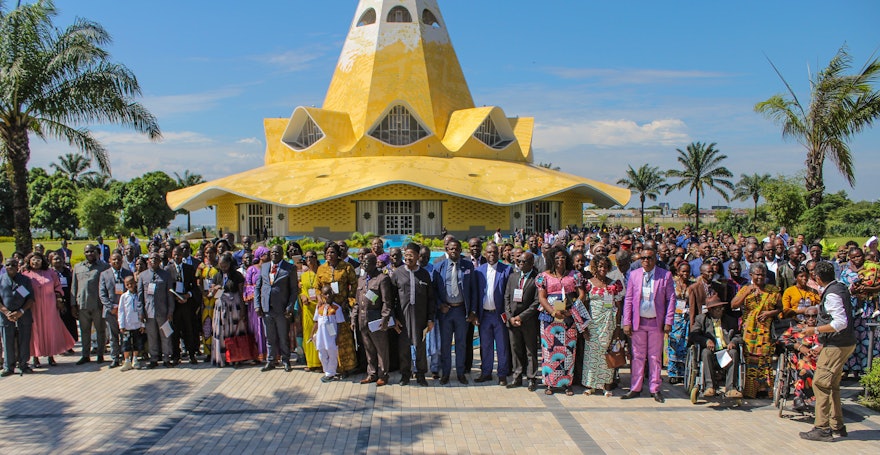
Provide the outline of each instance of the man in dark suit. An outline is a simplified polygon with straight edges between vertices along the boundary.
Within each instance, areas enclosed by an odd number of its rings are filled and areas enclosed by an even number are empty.
[[[117,316],[120,296],[125,292],[124,279],[129,276],[133,276],[132,272],[122,267],[124,258],[118,253],[113,253],[109,258],[110,268],[100,274],[99,294],[103,309],[103,316],[110,333],[110,350],[111,360],[110,369],[120,366],[120,349],[121,335]]]
[[[441,384],[448,384],[452,366],[451,351],[454,336],[456,348],[456,369],[459,382],[463,384],[467,384],[465,363],[466,351],[472,350],[472,345],[466,342],[467,320],[476,299],[473,280],[473,264],[468,260],[461,257],[461,242],[452,238],[446,245],[447,258],[435,266],[433,277],[433,282],[437,307],[440,313],[441,343]]]
[[[177,295],[171,294],[175,300],[175,308],[173,318],[175,331],[172,335],[173,353],[173,362],[180,363],[180,342],[182,338],[192,366],[197,364],[196,353],[198,349],[198,336],[194,329],[196,325],[198,306],[198,302],[194,296],[201,294],[195,275],[195,268],[184,261],[184,248],[180,244],[172,249],[172,260],[164,269],[170,274],[172,284],[171,289]]]
[[[377,267],[377,258],[374,254],[370,253],[364,256],[364,273],[358,278],[357,303],[352,312],[352,333],[360,332],[366,356],[366,364],[367,376],[360,384],[367,384],[375,382],[379,387],[387,384],[390,364],[388,335],[386,331],[389,327],[389,318],[393,315],[396,301],[396,292],[388,275],[381,272]],[[369,327],[369,323],[382,319],[380,330],[372,331]]]
[[[171,359],[172,349],[171,337],[166,335],[160,328],[167,322],[171,325],[175,308],[175,302],[169,292],[169,288],[171,277],[166,271],[161,268],[162,258],[158,253],[151,253],[148,260],[148,269],[140,274],[138,278],[138,297],[143,304],[146,315],[146,329],[151,357],[148,368],[156,368],[160,355],[160,346],[164,367],[172,367]]]
[[[33,320],[33,314],[34,294],[31,280],[27,277],[18,273],[19,261],[14,258],[10,258],[5,261],[5,266],[0,272],[0,335],[2,335],[3,353],[3,369],[0,375],[4,377],[14,374],[14,369],[17,363],[22,374],[34,372],[28,366]]]
[[[507,323],[512,354],[513,379],[507,388],[521,387],[523,373],[528,381],[528,391],[535,391],[537,387],[539,331],[538,310],[540,303],[535,282],[538,273],[534,268],[535,257],[531,252],[525,251],[520,257],[519,263],[520,271],[511,274],[506,287],[504,298],[505,312],[508,317]]]
[[[468,317],[468,324],[466,334],[466,339],[468,344],[471,348],[466,351],[465,364],[465,370],[470,371],[473,365],[473,346],[475,326],[478,321],[475,307],[471,308]],[[486,263],[486,259],[482,254],[482,242],[478,237],[473,237],[468,242],[468,247],[469,259],[475,270],[481,265]],[[474,301],[478,305],[480,301]]]
[[[487,262],[479,266],[476,270],[476,284],[477,296],[475,308],[477,316],[476,321],[480,331],[481,375],[474,382],[486,382],[492,380],[492,370],[494,362],[494,354],[497,348],[498,360],[497,371],[500,385],[506,386],[510,361],[508,349],[508,338],[503,317],[504,311],[503,302],[511,267],[498,261],[499,257],[498,247],[494,244],[489,244],[485,251]]]
[[[99,235],[96,239],[97,243],[96,247],[98,248],[99,254],[99,259],[103,261],[109,263],[111,250],[109,246],[103,243],[103,237]]]
[[[398,326],[402,326],[402,332],[398,338],[401,377],[400,384],[407,385],[412,375],[412,349],[415,348],[416,364],[416,375],[417,383],[422,386],[428,386],[425,375],[428,369],[425,338],[425,333],[433,329],[436,303],[434,299],[431,276],[426,270],[420,267],[418,262],[420,247],[414,243],[409,243],[403,253],[404,265],[398,268],[391,274],[392,282],[398,291],[397,320]]]
[[[281,245],[274,245],[270,251],[270,261],[262,265],[254,291],[254,303],[257,307],[257,314],[262,318],[267,338],[267,363],[260,371],[269,371],[275,369],[275,359],[277,355],[281,356],[285,371],[291,372],[289,340],[289,331],[290,325],[285,314],[292,314],[299,292],[297,272],[291,264],[283,260],[284,250]]]

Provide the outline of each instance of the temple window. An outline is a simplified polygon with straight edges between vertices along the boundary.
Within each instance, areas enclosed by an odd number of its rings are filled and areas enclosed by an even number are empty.
[[[295,140],[290,145],[297,150],[304,150],[311,146],[324,137],[324,134],[321,130],[311,118],[307,118],[305,123],[303,124],[302,129]]]
[[[368,8],[362,15],[357,24],[358,27],[374,24],[376,23],[376,11],[372,8]]]
[[[405,146],[416,142],[428,136],[430,134],[409,111],[403,105],[398,105],[393,107],[379,123],[369,134],[373,137],[392,146]]]
[[[390,10],[388,14],[387,22],[392,23],[408,23],[412,22],[412,17],[409,11],[405,7],[401,6],[396,6]]]
[[[499,133],[495,124],[490,118],[486,118],[485,120],[475,132],[473,136],[488,146],[495,149],[500,150],[508,146],[513,141],[504,137]]]
[[[422,24],[430,26],[436,29],[441,27],[440,26],[439,22],[434,14],[430,10],[424,9],[422,16]]]

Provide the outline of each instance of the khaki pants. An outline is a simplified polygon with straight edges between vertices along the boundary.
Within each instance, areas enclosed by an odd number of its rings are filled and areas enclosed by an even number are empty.
[[[814,427],[824,429],[840,429],[844,426],[840,393],[840,383],[844,364],[855,349],[855,345],[844,347],[826,346],[820,351],[813,379],[813,389],[816,399]]]

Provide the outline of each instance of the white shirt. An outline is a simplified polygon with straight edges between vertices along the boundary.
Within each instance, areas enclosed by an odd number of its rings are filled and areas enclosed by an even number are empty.
[[[497,309],[494,301],[494,288],[496,271],[497,267],[497,263],[493,265],[487,263],[487,282],[486,297],[483,303],[483,309],[491,311]]]
[[[120,297],[117,318],[118,316],[119,329],[134,330],[144,327],[144,325],[141,321],[137,310],[138,302],[137,295],[127,291]]]
[[[847,316],[845,311],[845,307],[841,298],[839,295],[830,293],[825,296],[824,306],[826,310],[832,318],[829,324],[836,332],[839,332],[847,327]]]
[[[654,269],[650,272],[644,272],[644,277],[641,286],[641,297],[639,311],[641,318],[656,318],[656,311],[653,299],[654,275]]]

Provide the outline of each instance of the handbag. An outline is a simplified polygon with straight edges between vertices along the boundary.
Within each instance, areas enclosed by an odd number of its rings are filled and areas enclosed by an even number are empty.
[[[255,340],[252,334],[251,334],[225,338],[224,342],[226,350],[226,361],[230,363],[237,362],[247,361],[256,359],[258,355],[257,353]]]
[[[606,366],[610,369],[615,369],[623,366],[627,363],[625,344],[622,339],[614,339],[606,351],[605,356]]]

